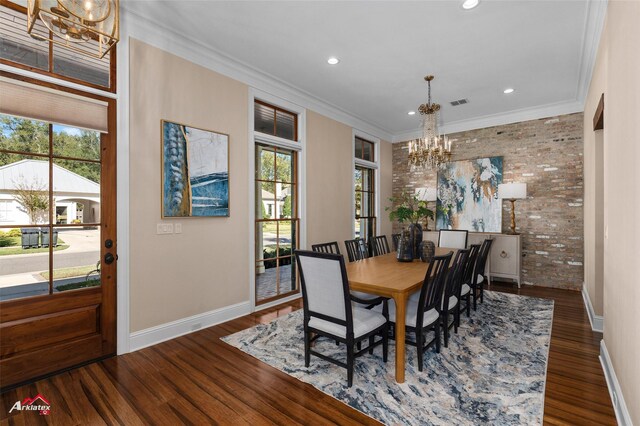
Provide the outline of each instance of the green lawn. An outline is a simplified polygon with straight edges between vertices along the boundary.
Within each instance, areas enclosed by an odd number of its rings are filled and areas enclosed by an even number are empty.
[[[0,256],[22,254],[27,254],[44,253],[49,251],[49,247],[41,248],[23,249],[21,245],[21,237],[8,237],[11,239],[16,239],[17,244],[6,247],[0,247]],[[54,247],[54,251],[60,251],[69,248],[69,245],[65,245],[63,241],[58,237],[58,246]]]
[[[279,233],[283,236],[290,235],[291,233],[292,222],[287,221],[285,222],[280,222]],[[263,232],[270,233],[276,233],[277,227],[277,222],[263,222],[262,225]]]
[[[75,267],[54,269],[53,274],[54,279],[60,279],[85,276],[90,272],[96,270],[96,264],[92,265],[83,266]],[[49,278],[49,271],[45,271],[40,273],[42,277],[48,280]]]

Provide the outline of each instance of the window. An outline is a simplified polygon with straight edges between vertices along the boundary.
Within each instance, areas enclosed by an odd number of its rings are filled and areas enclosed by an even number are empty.
[[[375,170],[366,167],[356,166],[354,178],[355,180],[355,237],[362,238],[367,241],[372,237],[376,235],[375,196]]]
[[[27,24],[26,8],[11,2],[3,1],[0,7],[0,63],[3,63],[86,85],[115,92],[115,86],[114,82],[115,69],[112,65],[112,55],[115,55],[115,50],[110,51],[103,59],[92,58],[54,44],[49,41],[37,41],[26,32]],[[48,37],[48,28],[39,20],[35,23],[34,33]]]
[[[12,202],[9,200],[0,200],[0,222],[9,222],[11,218],[11,208]]]
[[[375,236],[377,232],[376,215],[377,210],[376,189],[376,180],[378,165],[375,160],[376,158],[376,142],[365,139],[358,135],[354,135],[354,161],[355,165],[354,174],[354,213],[355,217],[354,234],[355,238],[361,238],[368,242],[370,238]]]
[[[375,145],[374,143],[361,138],[357,136],[355,138],[355,150],[354,154],[355,158],[371,162],[375,161],[374,155],[374,151]]]
[[[297,115],[265,103],[256,101],[254,105],[255,153],[255,292],[256,304],[266,303],[296,293],[299,289],[293,252],[298,246],[299,225],[297,163],[300,146],[297,142]],[[289,140],[283,143],[281,139]]]
[[[294,141],[297,141],[297,115],[274,106],[259,101],[255,101],[254,108],[254,131]]]

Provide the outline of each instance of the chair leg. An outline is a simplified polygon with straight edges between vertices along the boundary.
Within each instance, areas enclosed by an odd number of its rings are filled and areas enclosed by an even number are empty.
[[[358,351],[361,350],[361,342],[360,340],[357,344],[357,349]]]
[[[471,290],[466,296],[466,314],[468,318],[470,317],[471,301]]]
[[[422,330],[416,330],[416,346],[417,350],[418,368],[421,373],[423,370],[423,358],[424,342],[423,344],[424,335]]]
[[[353,344],[352,340],[347,346],[347,363],[348,383],[348,387],[351,387],[353,383],[354,357],[354,353]]]
[[[309,367],[310,363],[310,333],[306,330],[305,329],[304,336],[305,357],[305,367]]]
[[[483,296],[484,294],[484,288],[482,284],[480,287],[480,300],[482,304],[484,300]]]
[[[454,331],[457,335],[460,322],[460,306],[459,303],[454,314]]]
[[[382,333],[383,333],[382,337],[383,341],[383,362],[387,363],[388,355],[388,349],[389,331],[389,327],[387,324],[383,329]]]
[[[434,326],[434,330],[435,336],[434,335],[435,341],[436,353],[440,353],[441,340],[440,339],[441,335],[440,330],[440,324],[438,320]]]
[[[448,316],[448,311],[444,311],[443,314],[444,339],[444,347],[447,348],[448,346],[449,335]]]
[[[475,287],[473,287],[473,308],[475,312],[477,309],[477,288]]]
[[[370,336],[369,339],[369,354],[373,354],[373,348],[374,340],[374,336]]]

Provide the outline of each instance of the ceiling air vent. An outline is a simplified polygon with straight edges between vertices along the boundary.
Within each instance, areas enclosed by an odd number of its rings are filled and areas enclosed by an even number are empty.
[[[453,106],[463,105],[469,103],[468,99],[460,99],[458,100],[452,101],[449,103]]]

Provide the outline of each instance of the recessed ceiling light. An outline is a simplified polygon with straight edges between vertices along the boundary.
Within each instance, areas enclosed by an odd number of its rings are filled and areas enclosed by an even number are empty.
[[[335,57],[331,57],[326,61],[331,65],[335,65],[339,63],[341,61],[337,58]]]
[[[503,93],[508,94],[510,94],[514,92],[514,89],[512,88],[508,88],[504,90]]]
[[[414,115],[417,113],[414,111],[410,111],[409,110],[408,115]]]
[[[479,5],[479,0],[464,0],[462,4],[462,6],[465,10],[469,10],[474,8]]]

